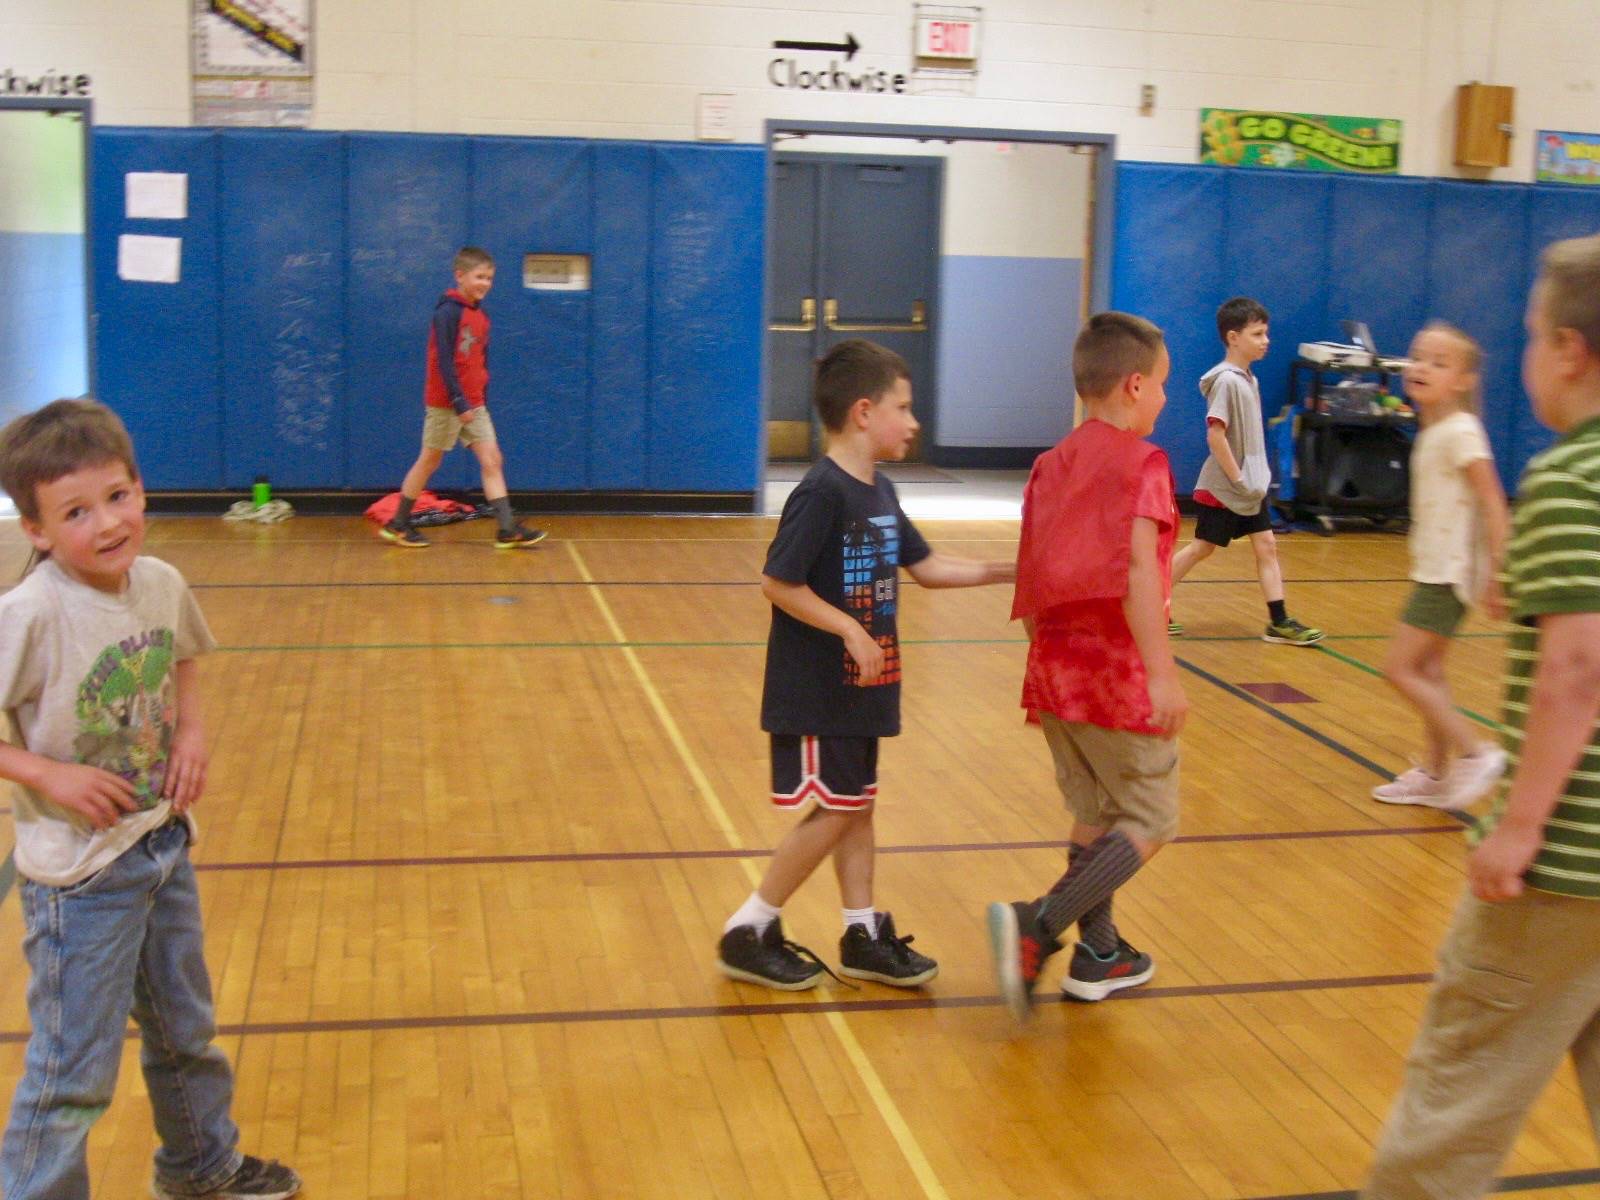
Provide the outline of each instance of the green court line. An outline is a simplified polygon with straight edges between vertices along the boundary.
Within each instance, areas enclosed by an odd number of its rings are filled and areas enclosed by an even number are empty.
[[[766,646],[767,642],[763,640],[640,641],[515,641],[472,643],[359,643],[228,645],[218,647],[219,652],[238,653],[434,650],[688,648],[733,648]],[[901,645],[945,646],[950,645],[1026,645],[1026,638],[997,638],[902,639]],[[1187,642],[1242,643],[1262,640],[1256,635],[1185,636],[1180,641]],[[1390,634],[1341,635],[1340,641],[1388,640]],[[1474,634],[1458,634],[1456,638],[1496,638],[1504,636],[1495,632]]]
[[[14,883],[16,872],[14,857],[14,852],[8,852],[3,862],[0,862],[0,905],[3,905]]]
[[[1318,643],[1314,648],[1325,654],[1374,676],[1383,677],[1382,671],[1358,659],[1351,657],[1331,648],[1324,643]],[[1462,706],[1456,705],[1456,710],[1475,722],[1497,731],[1503,731],[1504,727],[1501,723]],[[1456,635],[1459,636],[1501,636],[1502,635]]]

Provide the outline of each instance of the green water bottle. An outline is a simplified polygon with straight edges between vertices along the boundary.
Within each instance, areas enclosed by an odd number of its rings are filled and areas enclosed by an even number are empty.
[[[255,476],[252,492],[252,501],[253,507],[259,509],[271,500],[271,489],[268,477],[264,475]]]

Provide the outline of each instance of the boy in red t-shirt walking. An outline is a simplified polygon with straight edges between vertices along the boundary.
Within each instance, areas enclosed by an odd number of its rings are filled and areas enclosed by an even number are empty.
[[[1021,704],[1039,715],[1063,796],[1074,819],[1067,872],[1038,900],[990,904],[988,918],[1000,994],[1019,1021],[1030,1013],[1032,991],[1045,958],[1061,949],[1060,936],[1076,922],[1080,933],[1062,991],[1089,1002],[1150,979],[1153,962],[1121,938],[1112,917],[1112,896],[1176,831],[1178,813],[1178,734],[1188,710],[1165,627],[1178,516],[1166,453],[1145,440],[1163,407],[1170,360],[1160,328],[1137,316],[1107,311],[1093,317],[1077,337],[1073,360],[1075,385],[1087,413],[1083,424],[1035,462],[1025,493],[1013,619],[1023,619],[1031,640]]]
[[[495,264],[486,250],[468,245],[457,252],[453,261],[455,287],[440,296],[430,328],[425,383],[425,419],[420,454],[403,480],[396,516],[379,528],[380,537],[405,548],[425,548],[431,544],[411,523],[412,508],[445,454],[459,443],[468,446],[479,461],[485,497],[496,514],[498,531],[493,545],[498,549],[531,548],[545,539],[545,532],[520,525],[512,511],[503,470],[503,458],[487,408],[489,318],[480,306],[494,283]]]

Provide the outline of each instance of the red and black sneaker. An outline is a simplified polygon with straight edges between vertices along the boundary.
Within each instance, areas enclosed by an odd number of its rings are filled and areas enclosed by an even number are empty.
[[[1119,937],[1116,950],[1108,957],[1102,958],[1081,941],[1076,945],[1067,974],[1062,983],[1062,994],[1079,1001],[1092,1002],[1101,1000],[1115,991],[1144,984],[1154,975],[1154,965],[1150,956],[1137,950]]]
[[[1026,1021],[1031,1014],[1032,992],[1045,959],[1061,949],[1061,943],[1045,931],[1039,921],[1039,903],[1034,901],[991,904],[988,909],[988,922],[997,982],[1002,999],[1018,1021]]]

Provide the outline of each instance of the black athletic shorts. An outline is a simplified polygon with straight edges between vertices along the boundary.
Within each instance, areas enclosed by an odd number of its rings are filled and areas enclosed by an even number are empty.
[[[871,809],[877,790],[878,737],[772,735],[771,740],[772,802],[782,809],[800,809],[814,801],[824,808],[846,811]]]
[[[1220,547],[1226,547],[1232,540],[1272,529],[1272,521],[1269,507],[1264,500],[1259,511],[1251,516],[1240,515],[1227,508],[1204,504],[1197,504],[1197,516],[1195,530],[1196,539]]]

